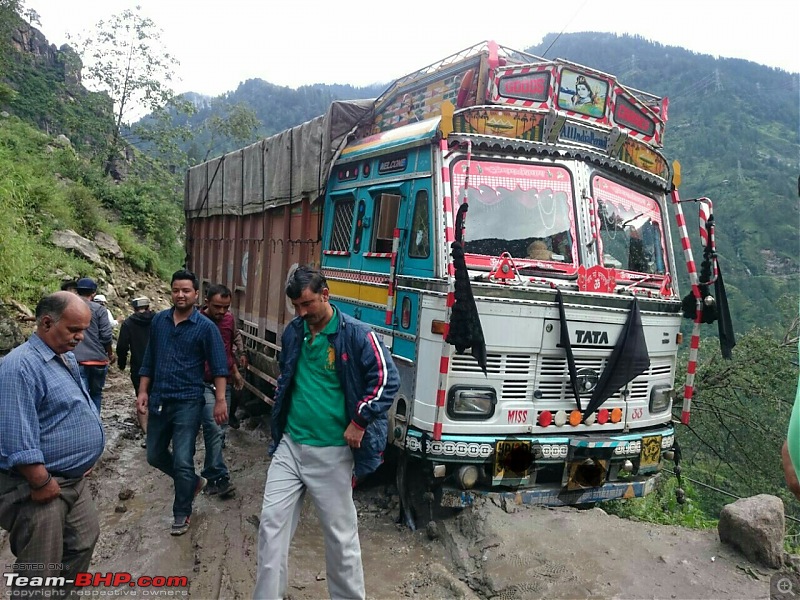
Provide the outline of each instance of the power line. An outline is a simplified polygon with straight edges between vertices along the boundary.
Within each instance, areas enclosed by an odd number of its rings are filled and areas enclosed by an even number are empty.
[[[743,498],[731,492],[726,491],[691,478],[682,474],[680,475],[681,479],[685,479],[695,484],[708,489],[734,498],[738,500]],[[800,519],[790,516],[784,512],[784,517],[797,523],[800,523]],[[663,470],[674,475],[675,475],[674,471],[664,468]]]
[[[542,55],[543,58],[547,56],[547,54],[552,47],[561,36],[570,24],[586,5],[588,2],[588,0],[584,0],[583,4],[579,7],[567,21],[562,29],[559,33],[554,39]]]

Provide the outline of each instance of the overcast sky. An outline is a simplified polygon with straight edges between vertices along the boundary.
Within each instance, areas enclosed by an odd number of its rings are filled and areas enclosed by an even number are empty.
[[[39,13],[43,34],[58,47],[66,41],[65,33],[78,34],[89,29],[99,20],[137,5],[163,30],[163,43],[180,60],[178,92],[192,91],[214,96],[234,89],[243,81],[252,77],[291,87],[315,83],[347,83],[358,86],[390,81],[489,38],[502,45],[519,50],[540,43],[546,33],[595,31],[636,34],[650,40],[714,56],[739,58],[800,73],[800,1],[794,0],[667,0],[660,2],[607,2],[583,0],[568,2],[499,2],[415,0],[216,0],[26,0],[26,5]]]

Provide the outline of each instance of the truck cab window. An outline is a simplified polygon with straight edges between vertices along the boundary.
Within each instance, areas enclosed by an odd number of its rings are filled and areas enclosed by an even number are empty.
[[[471,260],[470,255],[498,256],[507,251],[515,259],[560,263],[566,269],[578,263],[576,237],[575,216],[572,198],[571,175],[566,169],[550,166],[509,164],[500,162],[471,160],[468,188],[466,175],[467,161],[461,161],[453,167],[454,202],[457,207],[466,200],[469,204],[466,222],[466,251],[468,265]]]
[[[401,196],[394,194],[381,193],[375,200],[376,204],[375,213],[375,223],[372,252],[382,253],[391,252],[393,239],[394,230],[397,225],[398,214]]]
[[[350,197],[336,202],[334,206],[333,226],[331,235],[330,246],[330,250],[335,251],[348,251],[350,243],[354,210],[355,202],[354,198]]]
[[[428,194],[427,190],[422,190],[417,193],[412,221],[409,243],[409,256],[415,258],[427,258],[430,253],[430,226]]]
[[[662,232],[662,217],[657,203],[652,199],[608,180],[595,176],[594,187],[597,200],[599,239],[603,266],[640,273],[662,275],[666,272],[664,244]]]

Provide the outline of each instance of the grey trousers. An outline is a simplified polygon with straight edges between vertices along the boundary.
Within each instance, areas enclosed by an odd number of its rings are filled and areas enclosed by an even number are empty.
[[[46,578],[62,576],[72,580],[77,573],[88,571],[93,552],[100,533],[98,514],[88,486],[84,479],[68,479],[56,478],[61,488],[60,496],[47,504],[38,504],[30,500],[30,488],[25,480],[0,473],[0,527],[9,532],[10,547],[21,575]],[[27,587],[23,592],[29,597],[34,590]],[[48,595],[47,590],[39,589],[35,593]],[[11,596],[22,590],[12,590]]]
[[[316,447],[298,444],[284,435],[273,457],[269,468],[263,501],[259,531],[257,575],[253,598],[257,600],[270,600],[284,598],[288,582],[288,557],[290,543],[297,527],[306,490],[311,494],[322,529],[325,546],[328,593],[332,599],[364,599],[365,590],[356,511],[352,497],[352,482],[353,457],[349,446]]]

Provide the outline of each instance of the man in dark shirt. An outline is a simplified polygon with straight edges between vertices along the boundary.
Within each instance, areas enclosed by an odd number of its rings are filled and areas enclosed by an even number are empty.
[[[91,319],[90,308],[76,294],[60,291],[41,299],[36,308],[36,331],[27,342],[13,350],[0,365],[0,527],[9,532],[10,547],[16,556],[17,568],[8,570],[27,577],[62,577],[73,580],[77,573],[87,571],[100,531],[97,511],[84,477],[103,452],[105,438],[100,418],[87,391],[81,383],[78,365],[72,351],[82,339]],[[36,590],[53,597],[62,596],[62,590]],[[32,592],[31,588],[21,588],[20,592]]]
[[[99,413],[101,408],[102,394],[108,370],[108,364],[113,361],[112,339],[113,331],[112,327],[108,320],[108,314],[106,308],[100,304],[93,301],[97,291],[97,285],[91,278],[82,278],[77,281],[77,293],[84,301],[90,309],[92,314],[90,325],[85,331],[83,341],[74,349],[75,356],[80,366],[81,377]]]
[[[218,495],[223,498],[229,497],[236,487],[231,483],[229,470],[224,459],[223,452],[225,435],[221,427],[215,422],[213,414],[216,392],[209,366],[207,364],[205,375],[205,406],[203,414],[202,426],[205,446],[204,468],[201,474],[210,481],[205,493],[212,495]],[[225,285],[210,285],[206,290],[206,305],[200,312],[210,319],[219,329],[225,348],[230,380],[237,391],[243,388],[243,380],[238,370],[233,341],[237,330],[235,320],[229,310],[232,300],[231,291]],[[231,392],[229,383],[225,390],[226,402],[230,408]]]
[[[156,313],[151,326],[150,337],[139,372],[140,381],[137,399],[138,412],[148,414],[147,449],[147,462],[173,478],[175,489],[171,535],[181,535],[188,531],[194,498],[206,486],[206,479],[196,474],[194,466],[195,442],[200,426],[204,401],[204,366],[208,361],[216,390],[213,416],[218,425],[227,419],[225,388],[228,370],[224,346],[218,328],[195,308],[198,295],[198,280],[190,271],[180,270],[173,274],[171,282],[173,308]]]
[[[130,376],[134,389],[134,394],[138,393],[140,379],[139,372],[144,354],[149,338],[150,327],[154,314],[150,309],[150,301],[146,296],[134,298],[131,302],[134,312],[121,325],[117,348],[117,360],[120,370],[125,370],[128,355],[130,351]],[[142,430],[146,435],[147,429],[147,414],[141,414],[137,409],[137,418]]]

